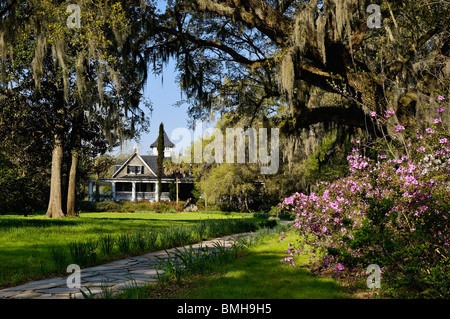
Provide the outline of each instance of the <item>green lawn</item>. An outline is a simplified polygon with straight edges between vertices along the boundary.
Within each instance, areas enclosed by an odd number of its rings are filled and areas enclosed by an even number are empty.
[[[205,275],[190,276],[180,287],[174,283],[170,284],[163,283],[133,290],[126,292],[117,298],[159,298],[182,299],[342,299],[349,298],[344,288],[334,279],[313,275],[304,268],[310,257],[303,255],[295,257],[296,266],[291,266],[286,263],[281,263],[280,260],[287,256],[284,252],[287,248],[287,242],[296,240],[294,236],[290,235],[285,237],[285,241],[281,242],[279,237],[268,237],[258,244],[249,248],[245,252],[243,256],[230,263],[217,267],[213,273]]]
[[[295,256],[296,266],[291,266],[287,263],[280,263],[281,259],[287,256],[284,252],[287,248],[287,242],[295,238],[286,237],[284,243],[278,238],[272,238],[250,248],[243,258],[237,260],[231,264],[226,265],[217,270],[217,274],[197,278],[192,283],[192,287],[179,294],[176,298],[237,299],[319,299],[348,298],[342,287],[335,280],[311,275],[308,271],[299,267],[309,261],[307,256]]]
[[[79,218],[49,219],[41,215],[34,215],[27,217],[12,215],[0,216],[0,287],[19,284],[28,280],[42,278],[56,273],[57,269],[51,259],[51,248],[66,247],[69,242],[82,241],[88,239],[97,239],[103,234],[108,234],[116,236],[126,233],[130,234],[140,231],[159,231],[166,227],[181,225],[192,225],[200,221],[217,221],[227,219],[239,219],[253,216],[248,214],[212,212],[178,213],[157,214],[150,212],[138,212],[134,213],[81,213]]]

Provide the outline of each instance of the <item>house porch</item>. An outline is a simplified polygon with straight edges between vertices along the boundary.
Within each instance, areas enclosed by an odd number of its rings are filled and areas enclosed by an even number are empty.
[[[115,201],[124,200],[129,201],[148,200],[151,202],[157,201],[158,191],[158,183],[156,179],[147,179],[133,180],[121,178],[113,179],[115,178],[103,178],[98,180],[100,188],[110,187],[110,191],[100,191],[100,200],[111,200]],[[160,201],[169,201],[169,186],[173,181],[173,179],[162,179],[161,184],[162,188]],[[95,179],[89,179],[89,201],[93,201],[95,197]],[[192,183],[192,181],[182,181],[185,182]]]

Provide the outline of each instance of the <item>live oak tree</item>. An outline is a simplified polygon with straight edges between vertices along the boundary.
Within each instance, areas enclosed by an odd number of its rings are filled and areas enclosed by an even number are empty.
[[[310,0],[226,0],[222,1],[204,0],[178,0],[169,3],[158,27],[167,38],[161,45],[176,46],[181,85],[194,117],[208,116],[212,111],[221,112],[232,111],[250,117],[259,112],[267,115],[274,105],[273,100],[284,101],[290,106],[289,114],[279,121],[279,126],[286,135],[297,136],[304,130],[310,130],[318,125],[352,131],[356,129],[371,134],[372,138],[379,136],[397,139],[393,125],[410,123],[419,125],[419,121],[431,117],[421,106],[433,103],[437,93],[448,91],[450,70],[449,53],[449,1],[422,0],[418,1]],[[368,20],[377,19],[368,8],[370,4],[380,5],[380,28],[368,26]],[[385,110],[396,110],[388,125],[374,121],[369,112],[384,116]]]
[[[144,115],[140,108],[140,92],[147,74],[148,55],[135,51],[142,44],[138,35],[148,24],[145,16],[146,10],[135,13],[142,5],[141,1],[80,2],[82,23],[80,28],[70,28],[67,24],[67,4],[49,0],[43,1],[1,1],[0,6],[2,20],[0,24],[0,43],[2,91],[20,90],[22,80],[31,75],[38,91],[45,89],[47,94],[44,98],[49,99],[54,121],[52,131],[53,139],[51,183],[49,204],[46,217],[63,217],[61,186],[61,172],[63,156],[63,149],[67,118],[72,118],[73,138],[72,166],[69,185],[68,210],[73,212],[74,182],[80,147],[80,127],[92,117],[100,124],[104,134],[111,140],[133,136],[138,125],[144,121]],[[128,19],[134,19],[132,28]]]
[[[296,177],[290,178],[295,173],[306,175],[301,184],[294,187],[306,187],[317,178],[313,175],[326,172],[330,178],[337,174],[350,137],[359,135],[374,146],[377,139],[387,140],[401,146],[401,137],[393,128],[400,124],[414,128],[429,127],[435,114],[437,94],[446,94],[450,85],[449,1],[420,0],[416,1],[310,0],[226,0],[222,1],[204,0],[173,0],[166,8],[156,28],[166,37],[156,38],[162,47],[175,48],[181,88],[185,94],[182,103],[188,103],[191,117],[208,119],[211,114],[232,115],[233,119],[230,125],[237,125],[243,117],[252,121],[264,118],[269,119],[270,125],[280,128],[283,157],[288,158],[288,164],[280,169],[280,173],[273,177],[263,177],[272,194],[279,193],[279,184],[292,184]],[[371,111],[384,118],[385,110],[393,110],[397,113],[387,121],[376,121]],[[380,15],[368,8],[371,4],[379,5]],[[202,177],[206,181],[209,168],[205,168]],[[372,23],[379,18],[380,29]]]

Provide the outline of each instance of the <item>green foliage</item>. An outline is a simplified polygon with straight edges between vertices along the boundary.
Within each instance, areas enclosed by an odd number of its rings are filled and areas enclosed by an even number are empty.
[[[15,164],[3,153],[0,147],[0,183],[1,187],[0,196],[0,214],[8,213],[12,212],[27,215],[38,209],[42,209],[45,207],[43,201],[47,197],[41,192],[45,191],[47,185],[45,180],[38,175],[36,176],[30,176],[23,170],[19,164]],[[43,196],[43,198],[38,197]]]
[[[124,207],[118,203],[116,203],[112,201],[107,201],[103,202],[98,202],[94,204],[93,203],[94,210],[92,211],[103,212],[117,212],[122,211],[122,207]]]
[[[61,246],[54,246],[52,247],[51,248],[51,259],[55,266],[57,270],[61,271],[66,269],[67,265],[67,257],[66,248]]]
[[[193,226],[200,222],[207,223],[222,219],[226,221],[235,218],[251,219],[251,215],[233,214],[227,215],[215,212],[204,212],[173,214],[163,216],[150,212],[137,212],[133,214],[92,212],[88,213],[81,213],[79,218],[55,219],[48,219],[43,217],[44,212],[40,212],[27,217],[10,214],[0,217],[0,248],[2,252],[0,266],[0,287],[19,285],[28,281],[40,279],[51,275],[58,270],[57,266],[58,262],[64,272],[68,264],[73,263],[68,244],[74,242],[83,242],[88,239],[97,239],[103,234],[108,234],[114,236],[115,244],[110,255],[106,256],[100,253],[99,246],[97,262],[105,262],[116,259],[131,255],[131,235],[137,232],[151,232],[155,238],[168,227],[179,225]],[[57,250],[65,250],[66,258],[64,262],[58,257],[64,255],[55,253],[53,258],[51,250],[53,246]],[[148,248],[148,252],[158,250],[163,243],[164,237],[160,235],[160,245],[153,243],[152,247]],[[188,244],[199,240],[198,233],[191,228],[191,236]],[[122,245],[118,244],[122,238]],[[220,236],[223,232],[215,234]],[[222,231],[218,226],[217,231]]]
[[[169,200],[172,201],[176,201],[177,198],[176,197],[177,193],[176,195],[176,186],[175,182],[172,181],[169,185]]]
[[[145,232],[137,232],[131,235],[131,251],[136,254],[145,251],[147,247],[148,243],[147,237]]]
[[[130,65],[128,57],[136,48],[132,43],[142,35],[143,28],[134,29],[129,23],[131,18],[135,27],[142,22],[145,30],[148,18],[143,14],[135,15],[135,9],[142,8],[140,1],[131,1],[108,3],[82,3],[82,28],[71,28],[67,26],[67,3],[51,1],[19,0],[10,5],[2,2],[2,22],[0,26],[0,55],[2,61],[0,71],[0,148],[6,146],[12,150],[10,154],[18,166],[13,169],[12,175],[26,178],[25,183],[14,182],[7,208],[10,212],[27,211],[49,207],[50,217],[53,209],[60,213],[64,195],[57,194],[52,200],[56,207],[48,205],[50,168],[53,146],[62,143],[64,149],[59,153],[63,159],[62,176],[69,173],[70,163],[67,159],[74,151],[81,154],[82,161],[104,153],[120,141],[137,136],[148,127],[148,118],[139,105],[149,106],[137,93],[144,82],[148,70],[139,66],[143,62],[140,58]],[[54,174],[53,185],[62,185],[61,179]],[[67,191],[65,182],[61,191]],[[9,86],[14,82],[14,90]],[[73,199],[72,191],[68,198]],[[82,187],[78,186],[78,195]]]
[[[134,202],[128,201],[124,201],[120,206],[120,211],[126,213],[134,213],[137,209],[137,205],[142,206],[142,204],[139,204]]]
[[[150,210],[154,211],[158,213],[163,213],[167,212],[170,208],[168,204],[164,202],[155,202],[151,204],[150,209]]]
[[[159,262],[157,267],[159,271],[158,278],[161,281],[170,281],[171,279],[175,279],[177,284],[181,285],[183,277],[194,274],[204,274],[211,271],[216,266],[221,264],[228,263],[237,258],[240,248],[235,244],[228,248],[218,242],[216,242],[211,250],[207,247],[203,248],[201,245],[199,249],[194,249],[191,245],[187,248],[180,249],[176,248],[174,253],[170,254],[166,250],[167,258],[158,257]]]
[[[255,164],[233,164],[226,163],[209,167],[203,172],[197,172],[197,175],[202,175],[202,178],[197,181],[196,186],[208,200],[208,205],[215,203],[218,209],[222,211],[246,211],[250,210],[250,199],[258,196],[259,187],[257,182],[259,175],[259,167]]]
[[[199,210],[203,210],[205,207],[205,200],[202,198],[201,198],[197,200],[195,204]]]
[[[159,213],[177,213],[182,212],[182,208],[186,202],[182,201],[178,201],[178,206],[175,201],[165,202],[167,201],[155,202],[150,202],[146,200],[136,201],[137,202],[128,201],[112,202],[114,201],[97,202],[93,202],[85,201],[77,203],[77,209],[83,212],[111,212],[134,213],[140,211],[151,211]]]
[[[131,236],[128,234],[121,234],[117,237],[116,242],[117,246],[119,251],[123,254],[126,255],[130,253],[131,251]]]
[[[72,263],[79,265],[81,267],[95,264],[97,260],[97,253],[98,241],[94,240],[88,240],[81,242],[72,242],[68,244],[69,249]]]
[[[385,154],[380,154],[378,159],[374,160],[360,153],[360,140],[355,141],[355,147],[347,158],[349,175],[331,183],[324,182],[319,193],[312,192],[308,195],[297,193],[285,199],[280,205],[286,212],[296,216],[296,226],[300,236],[308,238],[308,250],[314,253],[317,269],[326,269],[338,276],[347,276],[350,280],[361,279],[368,264],[376,264],[381,266],[383,282],[395,291],[381,291],[387,294],[396,294],[401,296],[447,298],[449,291],[448,286],[442,283],[450,280],[450,273],[448,268],[450,232],[448,220],[449,205],[448,166],[450,162],[449,133],[448,128],[441,124],[440,117],[443,109],[439,107],[437,125],[422,132],[415,129],[412,137],[404,136],[408,142],[403,150],[407,155],[392,159]],[[286,252],[303,251],[304,247],[290,247]],[[439,96],[439,100],[444,100],[444,96]],[[401,125],[399,131],[404,129]]]
[[[107,256],[111,254],[115,243],[115,240],[113,236],[109,234],[104,234],[100,236],[98,240],[98,244],[100,253],[104,256]]]
[[[194,187],[191,192],[193,198],[198,201],[199,199],[200,201],[200,197],[202,193],[201,192],[199,185],[196,182],[194,186]]]
[[[264,228],[259,229],[252,235],[240,237],[228,247],[224,243],[218,242],[213,243],[213,247],[201,247],[195,249],[190,245],[181,249],[176,248],[174,252],[170,253],[166,251],[167,257],[164,258],[158,257],[158,279],[161,281],[167,281],[174,280],[178,285],[182,285],[182,279],[191,275],[206,274],[211,272],[219,266],[228,264],[232,262],[242,255],[243,251],[262,242],[266,238],[279,233],[283,228]]]

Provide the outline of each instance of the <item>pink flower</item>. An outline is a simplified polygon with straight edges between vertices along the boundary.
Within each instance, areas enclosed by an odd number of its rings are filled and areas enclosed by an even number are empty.
[[[445,99],[445,97],[441,95],[439,95],[438,97],[438,101],[439,100],[441,101]]]
[[[395,129],[395,131],[398,132],[402,130],[405,130],[404,126],[398,125],[400,126],[396,126]]]
[[[372,111],[373,112],[370,112],[371,117],[375,117],[376,116],[376,112]]]
[[[444,108],[438,107],[437,112],[439,113],[443,113],[444,112]]]
[[[448,142],[447,138],[442,138],[441,140],[440,138],[440,143],[443,144],[444,144]]]
[[[435,124],[440,123],[442,122],[441,118],[437,118],[433,120],[435,121],[434,122]]]
[[[385,113],[386,118],[389,118],[390,116],[395,114],[395,111],[393,110],[387,110]]]
[[[424,152],[426,151],[425,147],[421,146],[417,149],[417,151]]]

